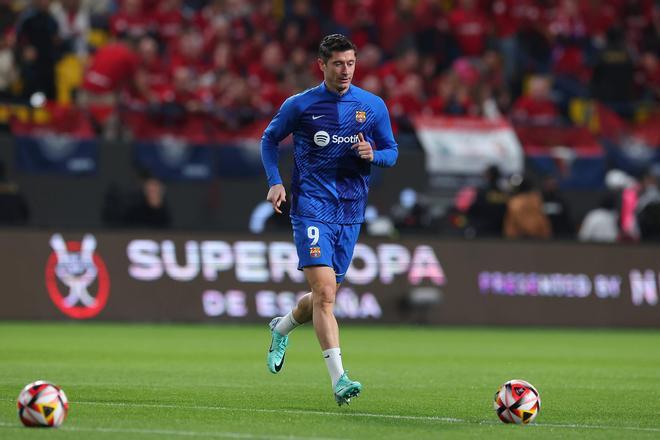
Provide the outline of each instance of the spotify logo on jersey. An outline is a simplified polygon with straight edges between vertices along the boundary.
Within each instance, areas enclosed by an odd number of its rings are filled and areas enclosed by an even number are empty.
[[[319,131],[314,134],[314,142],[317,146],[324,147],[328,145],[330,141],[330,135],[325,131]]]

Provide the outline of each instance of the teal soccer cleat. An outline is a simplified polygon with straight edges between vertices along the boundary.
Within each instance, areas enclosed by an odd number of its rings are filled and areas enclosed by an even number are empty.
[[[359,382],[353,381],[348,377],[346,372],[344,372],[335,385],[334,394],[336,402],[340,406],[345,403],[348,404],[350,403],[350,399],[354,397],[358,397],[360,392],[361,392],[362,386]]]
[[[270,372],[274,374],[278,373],[282,369],[284,362],[286,348],[288,344],[288,336],[283,336],[276,331],[275,328],[278,323],[282,318],[280,317],[276,317],[270,321],[269,327],[271,330],[271,343],[268,351],[267,360],[267,365]]]

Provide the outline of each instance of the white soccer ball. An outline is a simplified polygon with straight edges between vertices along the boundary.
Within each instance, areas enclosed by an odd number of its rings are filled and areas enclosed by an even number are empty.
[[[67,397],[61,388],[48,382],[40,380],[26,385],[18,396],[17,405],[19,418],[24,425],[30,427],[57,427],[61,425],[67,416],[69,406]]]
[[[523,380],[514,379],[503,384],[497,391],[494,398],[494,408],[500,420],[505,423],[527,424],[533,421],[541,410],[541,399],[539,394],[533,385]]]

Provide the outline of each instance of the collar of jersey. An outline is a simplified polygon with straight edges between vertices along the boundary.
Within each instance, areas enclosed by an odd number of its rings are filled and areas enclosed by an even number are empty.
[[[335,99],[340,100],[347,98],[351,93],[352,91],[352,83],[349,87],[348,91],[342,95],[340,95],[336,92],[331,90],[326,87],[325,81],[323,81],[320,86],[320,88],[328,94],[335,98]]]

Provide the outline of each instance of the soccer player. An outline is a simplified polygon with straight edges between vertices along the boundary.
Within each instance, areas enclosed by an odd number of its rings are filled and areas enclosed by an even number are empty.
[[[362,384],[349,378],[342,365],[338,325],[333,312],[336,293],[350,263],[366,207],[371,165],[390,167],[395,164],[398,154],[386,106],[382,99],[351,84],[357,61],[355,45],[343,35],[333,34],[325,37],[319,47],[318,65],[324,76],[324,81],[319,85],[287,99],[264,132],[261,145],[262,157],[270,188],[267,197],[276,212],[281,214],[282,203],[286,202],[286,191],[278,170],[278,143],[293,132],[295,166],[292,177],[290,214],[299,261],[298,269],[303,270],[312,291],[300,299],[295,308],[284,317],[276,317],[270,322],[271,342],[267,358],[267,366],[272,373],[278,373],[283,366],[289,333],[299,325],[312,321],[330,376],[336,402],[341,406],[360,394]]]

